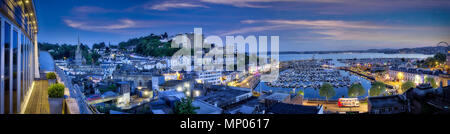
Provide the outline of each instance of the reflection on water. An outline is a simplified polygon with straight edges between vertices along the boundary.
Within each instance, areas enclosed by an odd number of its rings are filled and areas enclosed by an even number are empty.
[[[303,60],[308,60],[313,58],[316,59],[333,59],[332,63],[336,66],[345,66],[345,64],[338,62],[337,59],[352,59],[357,58],[355,59],[372,58],[418,58],[422,59],[434,56],[433,55],[415,54],[394,54],[372,53],[338,53],[336,54],[280,54],[280,61]],[[368,96],[368,91],[371,87],[371,83],[370,81],[353,74],[341,70],[341,74],[344,76],[350,76],[351,83],[357,82],[361,83],[365,90],[364,94],[357,98],[364,98]],[[293,88],[273,87],[267,86],[265,82],[260,82],[255,90],[266,92],[278,92],[289,93],[293,91]],[[304,90],[304,99],[318,99],[325,100],[326,98],[319,95],[319,89],[310,88],[304,88],[296,89],[295,93],[300,90]],[[345,98],[348,97],[348,86],[342,87],[335,87],[336,95],[328,99],[330,100],[336,100],[343,97]]]
[[[365,91],[364,95],[357,97],[361,99],[364,98],[368,96],[368,91],[371,87],[371,82],[354,74],[352,74],[348,72],[340,70],[341,74],[344,76],[349,76],[352,83],[356,82],[360,82],[366,91]],[[293,91],[293,88],[273,87],[267,86],[265,82],[262,82],[254,89],[258,91],[268,92],[273,91],[271,92],[276,92],[289,93]],[[302,90],[304,91],[304,99],[321,99],[325,100],[326,98],[319,95],[319,89],[307,88],[297,88],[295,92],[299,92],[297,91]],[[334,88],[336,93],[336,95],[330,98],[327,99],[331,100],[336,100],[343,97],[346,98],[348,97],[348,87],[344,86],[345,87],[336,87]]]

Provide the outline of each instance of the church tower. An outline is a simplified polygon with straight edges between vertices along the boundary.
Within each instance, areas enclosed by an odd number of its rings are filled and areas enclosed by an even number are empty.
[[[75,56],[75,65],[82,65],[83,58],[82,56],[81,45],[79,35],[78,37],[78,42],[76,51]]]

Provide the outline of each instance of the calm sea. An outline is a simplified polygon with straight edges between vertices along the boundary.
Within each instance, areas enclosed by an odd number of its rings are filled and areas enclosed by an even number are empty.
[[[334,54],[281,54],[279,55],[280,59],[280,61],[301,60],[305,60],[314,58],[317,59],[352,59],[357,58],[355,59],[372,58],[417,58],[424,59],[429,57],[433,57],[433,55],[415,54],[394,54],[374,53],[336,53]]]

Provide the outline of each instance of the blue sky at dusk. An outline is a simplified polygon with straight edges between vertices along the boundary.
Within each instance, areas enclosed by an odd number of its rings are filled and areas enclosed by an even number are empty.
[[[193,32],[194,28],[203,28],[204,35],[220,35],[225,42],[225,36],[230,35],[280,36],[280,51],[312,51],[335,50],[362,50],[374,48],[404,48],[436,45],[440,41],[450,42],[450,0],[444,0],[192,0],[186,1],[172,0],[44,0],[40,0],[36,3],[39,26],[38,40],[42,42],[75,44],[79,33],[82,42],[89,45],[100,42],[115,44],[129,39],[148,35],[152,33],[159,34],[166,32],[170,35]]]

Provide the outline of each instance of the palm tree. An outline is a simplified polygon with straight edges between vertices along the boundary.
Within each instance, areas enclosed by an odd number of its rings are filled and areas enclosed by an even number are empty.
[[[333,86],[329,83],[324,83],[319,90],[319,95],[323,97],[326,97],[326,102],[328,102],[328,98],[332,97],[336,95],[336,93]]]

